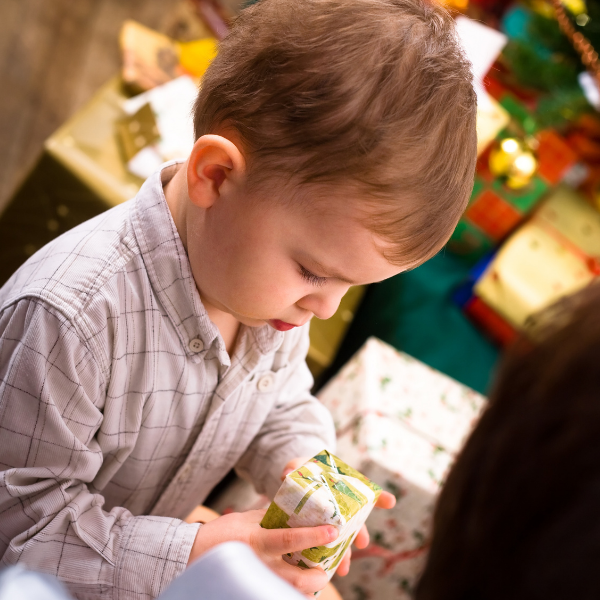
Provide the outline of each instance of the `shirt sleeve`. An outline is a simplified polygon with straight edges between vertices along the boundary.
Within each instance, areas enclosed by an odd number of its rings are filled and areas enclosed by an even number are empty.
[[[310,457],[325,449],[334,452],[336,437],[332,418],[327,408],[310,393],[313,383],[313,379],[306,362],[309,344],[308,325],[298,331],[299,339],[290,352],[288,370],[289,374],[278,391],[275,403],[257,435],[236,466],[236,472],[241,476],[253,482],[257,492],[266,494],[272,499],[281,485],[281,474],[288,461],[297,457]]]
[[[123,507],[103,510],[104,497],[93,488],[93,481],[102,468],[104,456],[98,433],[103,427],[103,411],[106,401],[106,383],[97,362],[73,324],[58,311],[43,301],[31,297],[6,307],[0,315],[0,552],[4,565],[19,563],[32,569],[58,576],[76,597],[85,599],[138,600],[154,598],[185,568],[198,527],[173,518],[134,516]],[[119,433],[102,431],[107,435]]]

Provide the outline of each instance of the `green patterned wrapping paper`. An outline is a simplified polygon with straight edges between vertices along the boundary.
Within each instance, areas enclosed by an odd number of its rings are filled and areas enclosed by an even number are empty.
[[[381,488],[366,477],[324,449],[301,467],[288,474],[282,484],[261,523],[262,527],[269,529],[326,525],[332,525],[339,530],[339,537],[332,543],[285,555],[283,559],[290,564],[303,568],[320,567],[332,577],[344,554],[370,513],[380,494]]]

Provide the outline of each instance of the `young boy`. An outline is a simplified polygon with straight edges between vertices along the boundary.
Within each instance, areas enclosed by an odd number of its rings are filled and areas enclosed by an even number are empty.
[[[597,365],[600,352],[600,287],[596,285],[575,296],[559,311],[553,308],[550,321],[552,328],[537,336],[533,346],[529,343],[517,346],[503,365],[488,407],[449,474],[436,508],[433,537],[428,562],[416,593],[417,600],[498,600],[502,599],[531,600],[595,599],[600,597],[598,566],[600,559],[600,521],[597,516],[600,499],[600,372]]]
[[[321,570],[302,571],[284,563],[281,554],[333,541],[331,528],[262,531],[259,512],[223,517],[202,526],[181,521],[232,467],[272,497],[287,463],[335,444],[330,416],[310,394],[311,380],[305,363],[310,318],[330,318],[349,286],[379,281],[422,263],[443,247],[465,206],[471,189],[476,151],[475,102],[470,69],[458,46],[451,17],[441,8],[415,0],[265,0],[242,14],[204,78],[195,109],[196,144],[186,163],[171,163],[147,181],[136,198],[66,233],[33,256],[0,291],[0,541],[4,564],[20,563],[59,576],[79,598],[141,599],[155,597],[191,561],[211,546],[233,538],[248,542],[273,569],[307,595],[325,586]]]

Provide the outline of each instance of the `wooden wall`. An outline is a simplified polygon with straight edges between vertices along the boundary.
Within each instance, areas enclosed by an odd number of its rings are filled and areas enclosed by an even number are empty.
[[[0,211],[40,154],[43,142],[50,134],[89,99],[96,89],[117,72],[120,66],[118,35],[121,23],[128,18],[133,18],[151,27],[171,34],[177,33],[185,37],[185,21],[182,16],[186,9],[181,0],[0,0]]]

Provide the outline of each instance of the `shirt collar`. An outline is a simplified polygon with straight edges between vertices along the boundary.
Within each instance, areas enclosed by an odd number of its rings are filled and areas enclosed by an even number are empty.
[[[191,270],[188,257],[165,199],[163,187],[176,173],[182,161],[172,161],[164,165],[145,182],[134,200],[132,215],[133,228],[151,284],[174,327],[188,356],[200,360],[214,343],[220,363],[229,366],[230,358],[217,328],[211,321],[201,301]],[[247,331],[252,335],[259,350],[263,355],[275,351],[282,344],[284,335],[266,325],[258,328],[242,328],[240,335]],[[203,351],[199,352],[190,347],[191,342],[198,339],[202,341]]]

